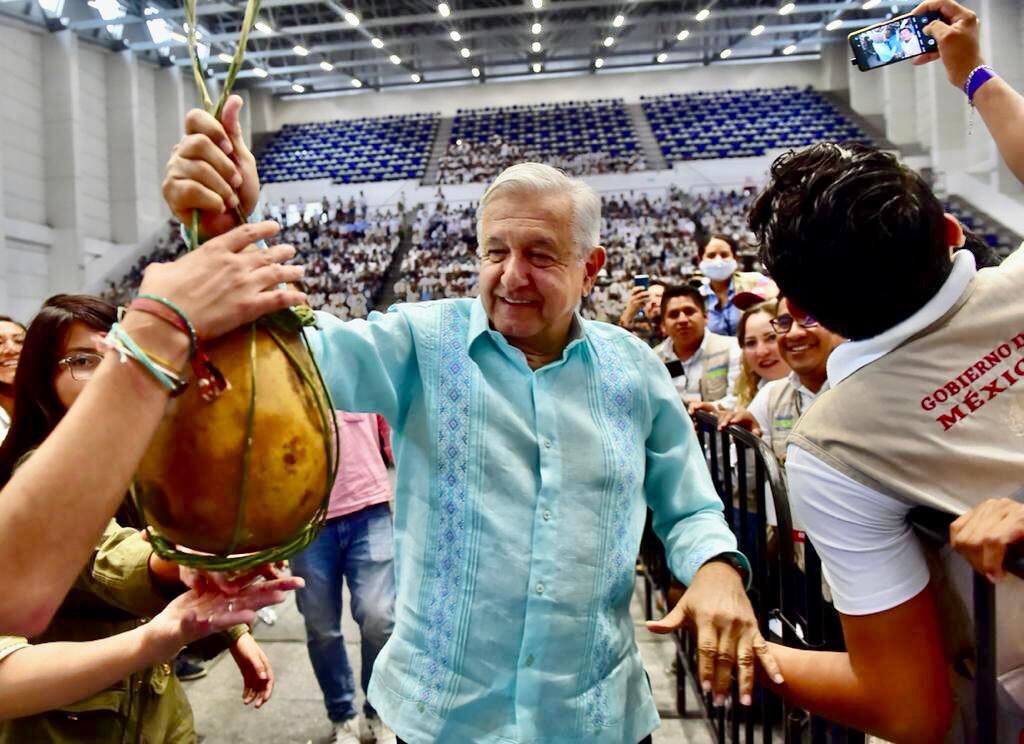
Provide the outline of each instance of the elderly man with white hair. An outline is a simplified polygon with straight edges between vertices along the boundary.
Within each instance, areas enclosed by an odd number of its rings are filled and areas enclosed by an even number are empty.
[[[505,170],[484,193],[478,214],[480,297],[393,306],[388,313],[346,323],[325,314],[310,338],[337,408],[383,414],[393,427],[397,474],[395,514],[397,589],[396,627],[374,668],[368,697],[383,721],[408,743],[521,742],[630,744],[646,740],[660,722],[636,644],[629,608],[635,564],[648,505],[674,574],[689,587],[678,606],[651,628],[662,633],[687,624],[697,629],[702,683],[721,705],[738,664],[742,703],[750,704],[756,660],[781,681],[744,591],[742,575],[750,569],[726,523],[689,419],[661,362],[644,344],[616,326],[584,320],[576,311],[606,259],[599,242],[600,200],[589,186],[545,165],[525,162]],[[163,194],[180,218],[204,208],[212,226],[237,174],[242,209],[253,210],[259,189],[254,164],[246,152],[231,161],[217,145],[227,134],[211,116],[195,110],[186,117],[186,136],[169,163]]]

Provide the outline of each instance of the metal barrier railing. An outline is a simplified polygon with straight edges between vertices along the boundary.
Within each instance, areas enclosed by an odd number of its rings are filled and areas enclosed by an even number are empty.
[[[820,560],[809,542],[797,542],[792,523],[785,477],[776,456],[764,441],[743,429],[733,426],[719,433],[716,417],[703,411],[696,414],[697,435],[708,463],[713,483],[723,502],[726,518],[736,534],[740,549],[750,560],[753,572],[750,598],[763,636],[788,645],[817,650],[842,650],[842,632],[836,612],[824,596]],[[718,743],[754,744],[760,732],[760,741],[769,744],[777,734],[788,744],[863,743],[865,735],[789,706],[764,688],[755,695],[755,704],[750,710],[735,705],[727,709],[713,707],[708,695],[700,703],[712,724]],[[975,644],[975,742],[996,742],[998,735],[995,588],[985,577],[975,573],[973,581]],[[661,544],[648,525],[640,551],[647,585],[646,611],[649,619],[653,611],[652,590],[667,594],[670,577]],[[686,674],[696,680],[696,650],[689,633],[677,633],[677,704],[680,714],[686,715]],[[949,526],[956,516],[924,508],[915,508],[909,518],[916,530],[940,545],[949,541]],[[1008,554],[1006,569],[1024,579],[1024,549]],[[768,524],[768,497],[774,509],[775,525]],[[798,567],[797,554],[803,548],[803,570]],[[739,699],[734,682],[733,700]]]

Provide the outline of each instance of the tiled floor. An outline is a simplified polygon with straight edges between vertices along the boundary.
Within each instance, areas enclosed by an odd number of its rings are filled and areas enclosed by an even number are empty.
[[[209,674],[203,679],[184,683],[194,710],[196,726],[204,744],[325,744],[330,741],[331,730],[323,709],[322,698],[306,652],[303,624],[293,600],[277,608],[278,620],[274,626],[259,625],[254,632],[273,665],[276,681],[272,700],[260,710],[251,710],[241,704],[241,681],[230,655],[224,654],[208,665]],[[642,587],[639,583],[632,608],[637,627],[637,639],[662,717],[662,725],[653,735],[654,744],[709,744],[712,740],[705,721],[696,717],[682,718],[676,713],[674,679],[671,669],[673,654],[672,641],[652,634],[643,626]],[[346,596],[343,626],[347,649],[353,668],[357,670],[360,650],[358,629],[348,613]]]

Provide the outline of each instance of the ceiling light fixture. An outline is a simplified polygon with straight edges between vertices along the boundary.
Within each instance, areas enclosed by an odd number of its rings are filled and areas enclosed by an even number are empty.
[[[412,73],[411,78],[414,83],[418,83],[422,80],[421,76],[417,73]]]
[[[260,32],[267,34],[273,34],[274,32],[273,28],[267,23],[262,21],[259,21],[254,24],[255,29]]]
[[[461,57],[465,58],[469,58],[471,54],[470,50],[468,48],[464,47],[460,50]]]
[[[355,27],[359,26],[360,20],[353,12],[349,11],[344,14],[344,20],[352,26]]]
[[[603,41],[604,46],[607,47],[611,47],[615,42],[615,38],[611,36],[607,36]]]
[[[656,60],[659,64],[668,61],[668,54],[664,52],[657,55]]]
[[[791,2],[787,2],[779,8],[778,14],[783,15],[788,15],[795,10],[795,3]]]
[[[621,13],[614,18],[612,25],[616,28],[620,28],[624,24],[625,18]]]
[[[683,29],[677,34],[676,39],[679,41],[683,41],[689,37],[690,33],[688,29]]]
[[[479,68],[476,67],[472,68],[471,73],[474,78],[479,78],[481,73]]]
[[[534,63],[533,62],[532,68],[534,73],[540,73],[542,69],[542,64],[538,62]]]
[[[327,72],[333,71],[334,67],[331,63],[323,60],[320,64],[321,69]]]
[[[438,4],[437,8],[439,13],[442,17],[446,18],[450,16],[451,12],[450,8],[447,3],[443,2]]]
[[[830,31],[834,31],[838,29],[843,25],[843,21],[839,19],[835,19],[826,25],[826,30]]]
[[[603,58],[599,57],[595,59],[594,64],[595,68],[599,69],[603,67],[605,62]]]
[[[534,22],[531,28],[533,35],[539,35],[542,31],[542,24],[538,22]]]
[[[881,0],[868,0],[863,4],[862,9],[867,10],[873,9],[881,4]]]
[[[400,65],[402,61],[400,57],[395,54],[391,54],[389,60],[395,65]]]
[[[304,47],[300,45],[295,45],[293,48],[293,53],[299,56],[306,56],[309,54],[309,50]]]
[[[457,42],[461,40],[461,36],[460,32],[456,30],[452,30],[450,33],[450,37],[452,41]]]
[[[720,59],[727,59],[731,56],[732,52],[731,48],[727,48],[722,50],[720,54]]]
[[[233,58],[231,55],[222,52],[217,55],[220,60],[225,63],[230,64],[233,62]]]
[[[371,39],[371,43],[375,48],[380,49],[384,47],[384,43],[379,37],[374,37]]]
[[[298,83],[294,83],[291,87],[295,93],[302,93],[305,91],[305,87]]]
[[[254,68],[253,73],[256,77],[263,78],[269,77],[267,71],[262,68]]]
[[[535,9],[541,9],[543,6],[543,0],[532,0],[532,4]]]
[[[755,37],[761,35],[765,31],[765,27],[763,24],[759,24],[750,30],[750,35]]]
[[[797,48],[795,44],[790,44],[783,49],[782,53],[787,56],[792,54],[796,52]]]
[[[352,86],[356,88],[360,88],[364,85],[363,84],[359,79],[355,78],[353,78],[351,82]]]
[[[542,46],[540,42],[536,41],[532,43],[531,48],[533,53],[538,53],[542,51]]]
[[[711,11],[707,7],[696,14],[695,18],[698,22],[702,22],[707,19],[710,15]]]

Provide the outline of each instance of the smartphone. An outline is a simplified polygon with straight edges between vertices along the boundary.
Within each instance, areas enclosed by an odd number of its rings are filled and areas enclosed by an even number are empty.
[[[937,51],[936,39],[924,33],[924,28],[934,21],[943,19],[938,12],[930,12],[919,15],[906,14],[859,30],[847,35],[854,56],[851,63],[856,65],[861,71],[865,71],[933,52]]]
[[[640,287],[644,289],[648,289],[650,285],[650,279],[649,275],[643,274],[638,274],[634,276],[633,282],[635,287]],[[644,310],[641,306],[635,317],[642,318],[646,317]]]

